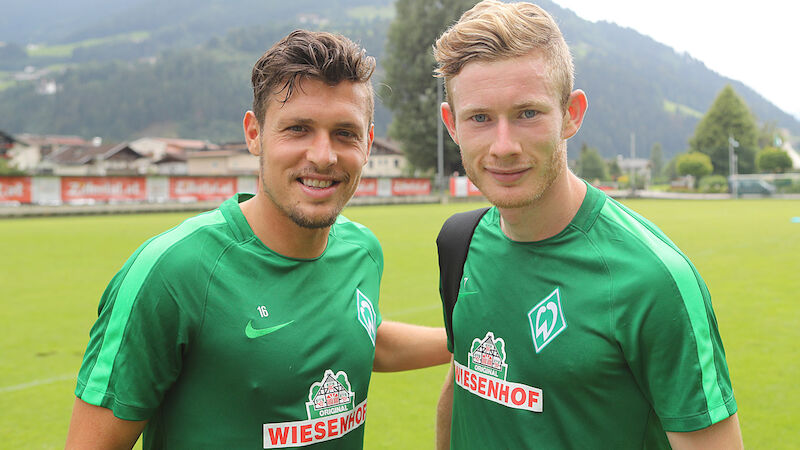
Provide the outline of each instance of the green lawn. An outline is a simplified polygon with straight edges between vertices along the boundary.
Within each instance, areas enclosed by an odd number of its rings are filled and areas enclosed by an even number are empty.
[[[0,448],[62,448],[72,405],[75,377],[102,291],[108,281],[142,240],[180,222],[187,214],[72,217],[0,220],[0,285],[3,289],[0,331]],[[789,220],[800,215],[800,200],[680,201],[633,200],[624,202],[660,226],[692,259],[709,286],[726,349],[746,445],[750,449],[795,448],[800,399],[800,275],[800,225]],[[370,227],[384,244],[385,268],[380,305],[383,318],[427,325],[441,325],[434,238],[442,221],[451,213],[478,205],[436,205],[351,207],[344,214]],[[374,374],[371,389],[366,449],[432,448],[434,407],[445,371],[445,366],[400,374]]]

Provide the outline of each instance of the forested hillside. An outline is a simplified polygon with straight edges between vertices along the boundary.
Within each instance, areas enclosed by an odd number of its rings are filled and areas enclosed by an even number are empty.
[[[13,133],[73,134],[122,140],[144,135],[176,136],[223,141],[241,139],[241,118],[251,99],[249,80],[251,65],[270,44],[296,27],[339,31],[362,43],[380,62],[373,82],[381,83],[383,75],[380,63],[393,10],[392,0],[296,0],[291,2],[251,0],[160,1],[152,0],[129,0],[118,2],[79,0],[72,2],[17,2],[0,21],[0,130]],[[647,156],[653,144],[660,142],[667,157],[685,150],[700,116],[707,110],[717,93],[729,82],[761,122],[772,122],[800,136],[800,123],[745,86],[708,70],[703,64],[635,32],[612,24],[587,22],[547,1],[538,2],[555,15],[574,53],[576,62],[576,86],[588,92],[590,105],[586,122],[574,140],[598,148],[605,157],[629,153],[630,133],[636,133],[637,154]],[[376,133],[384,135],[392,115],[377,100]],[[36,21],[20,27],[22,19]],[[42,10],[42,3],[53,4]]]

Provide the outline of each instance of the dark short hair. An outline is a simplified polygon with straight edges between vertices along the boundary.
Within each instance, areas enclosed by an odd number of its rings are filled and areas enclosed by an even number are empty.
[[[372,122],[374,107],[373,89],[369,80],[375,69],[375,59],[367,55],[365,50],[344,36],[325,32],[315,32],[303,30],[295,30],[267,50],[255,64],[252,71],[253,101],[253,110],[259,123],[263,124],[268,103],[272,95],[283,93],[282,103],[288,101],[293,93],[298,81],[304,78],[316,79],[335,86],[342,81],[365,83],[369,91],[368,119]]]

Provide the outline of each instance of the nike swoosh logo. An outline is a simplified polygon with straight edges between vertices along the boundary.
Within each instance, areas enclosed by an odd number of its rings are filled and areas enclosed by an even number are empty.
[[[479,291],[470,291],[468,292],[459,292],[458,296],[460,299],[460,297],[479,293]]]
[[[271,327],[260,329],[256,329],[252,327],[252,320],[247,323],[245,330],[245,333],[248,338],[252,339],[260,337],[274,332],[284,327],[289,325],[294,322],[293,320],[289,322],[278,325]]]

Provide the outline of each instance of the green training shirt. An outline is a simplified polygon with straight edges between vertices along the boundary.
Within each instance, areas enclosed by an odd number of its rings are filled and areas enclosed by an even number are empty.
[[[473,235],[453,316],[454,342],[447,342],[454,354],[455,378],[451,439],[453,449],[519,448],[632,449],[670,448],[664,431],[691,431],[707,427],[734,414],[737,409],[708,290],[695,268],[667,237],[651,223],[590,186],[580,209],[569,225],[557,235],[542,241],[522,243],[510,240],[500,229],[498,209],[492,207],[480,222]]]
[[[194,217],[143,244],[116,274],[103,295],[79,376],[76,395],[87,403],[111,409],[117,417],[128,420],[149,420],[143,436],[145,449],[278,448],[312,445],[316,448],[362,448],[367,394],[373,362],[376,331],[381,319],[377,306],[384,259],[378,241],[369,230],[342,217],[331,227],[327,247],[321,256],[311,260],[287,258],[270,250],[254,234],[237,204],[250,196],[239,194],[213,211]]]

